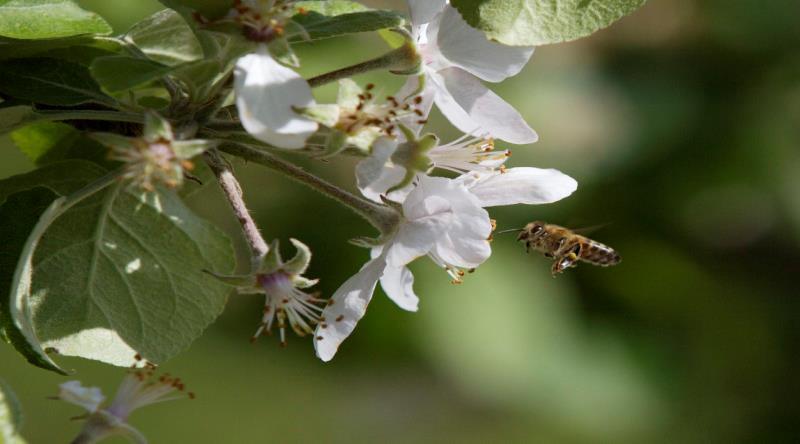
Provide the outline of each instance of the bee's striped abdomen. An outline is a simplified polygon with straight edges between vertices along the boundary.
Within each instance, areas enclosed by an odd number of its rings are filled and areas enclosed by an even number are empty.
[[[621,260],[620,256],[614,249],[599,242],[588,239],[586,239],[582,246],[580,253],[580,257],[582,260],[595,265],[602,266],[610,266],[618,264]]]

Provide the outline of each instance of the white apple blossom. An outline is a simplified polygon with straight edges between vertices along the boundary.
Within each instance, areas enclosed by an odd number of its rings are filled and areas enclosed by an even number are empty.
[[[498,205],[551,203],[567,196],[577,188],[577,183],[571,178],[555,170],[545,170],[534,168],[514,168],[505,173],[495,172],[471,172],[455,179],[418,175],[413,187],[402,200],[403,218],[397,230],[379,245],[372,248],[370,260],[335,292],[322,314],[322,320],[315,333],[315,347],[318,357],[324,361],[332,359],[344,339],[352,333],[358,321],[364,315],[378,281],[388,296],[400,307],[409,311],[416,311],[419,300],[413,290],[413,275],[406,265],[417,258],[426,255],[435,263],[446,270],[457,284],[466,270],[476,268],[491,255],[489,241],[493,226],[485,207]]]
[[[534,47],[512,47],[489,41],[483,33],[469,26],[456,9],[443,0],[408,0],[411,17],[412,36],[416,41],[422,60],[422,69],[424,80],[423,102],[429,110],[433,102],[455,127],[466,133],[488,134],[498,139],[517,144],[524,144],[536,142],[538,137],[514,108],[486,87],[479,79],[491,82],[499,82],[520,72],[534,51]],[[419,77],[410,77],[398,96],[419,90]]]
[[[234,88],[239,118],[245,130],[257,139],[277,147],[288,149],[302,148],[309,136],[317,130],[318,123],[294,110],[314,104],[310,86],[298,73],[276,61],[270,53],[267,44],[278,38],[285,37],[285,28],[291,21],[291,16],[294,12],[290,1],[272,0],[265,1],[253,0],[236,1],[227,19],[240,25],[246,38],[258,43],[255,51],[238,59],[234,68]],[[291,53],[287,45],[286,50]]]
[[[184,384],[180,379],[167,374],[155,375],[155,365],[143,361],[144,368],[132,368],[124,378],[114,398],[108,406],[100,407],[106,398],[98,387],[85,387],[78,381],[68,381],[59,385],[59,394],[54,398],[80,406],[87,411],[86,421],[79,435],[73,442],[94,443],[111,436],[123,436],[136,443],[144,444],[148,441],[141,433],[127,422],[130,415],[136,409],[153,404],[183,398],[194,398],[194,394],[190,392],[186,393]],[[137,354],[137,363],[141,362]]]

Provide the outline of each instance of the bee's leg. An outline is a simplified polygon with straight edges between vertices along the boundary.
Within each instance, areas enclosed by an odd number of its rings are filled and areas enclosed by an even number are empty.
[[[554,277],[568,268],[576,266],[580,258],[581,247],[581,243],[576,243],[569,248],[564,254],[556,256],[556,259],[552,267],[551,272]]]

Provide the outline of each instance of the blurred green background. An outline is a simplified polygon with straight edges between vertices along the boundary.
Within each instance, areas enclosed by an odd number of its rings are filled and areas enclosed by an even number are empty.
[[[491,210],[500,228],[518,227],[536,218],[574,227],[611,223],[592,235],[619,250],[624,260],[609,270],[583,265],[555,279],[549,276],[549,261],[536,255],[527,256],[511,235],[497,237],[493,257],[461,286],[451,286],[445,273],[423,258],[414,264],[417,292],[421,296],[420,313],[412,314],[397,309],[378,289],[366,317],[330,364],[320,363],[307,339],[292,337],[282,350],[273,336],[248,344],[264,301],[254,296],[233,296],[220,320],[192,348],[161,368],[183,377],[198,399],[152,406],[134,414],[132,422],[154,442],[798,442],[798,354],[794,350],[800,305],[795,282],[800,271],[800,3],[797,0],[651,0],[638,13],[583,41],[538,48],[524,72],[494,88],[524,114],[541,141],[531,146],[515,146],[510,166],[556,167],[578,179],[579,191],[564,201],[543,207],[511,207]],[[366,252],[345,242],[372,229],[348,211],[273,172],[234,161],[247,193],[245,196],[267,238],[302,238],[316,253],[308,276],[322,278],[319,288],[328,296],[368,258]],[[8,345],[0,346],[0,374],[16,391],[25,409],[24,435],[33,443],[67,442],[81,423],[67,419],[81,413],[77,407],[45,399],[69,378],[102,387],[110,397],[125,371],[75,359],[60,360],[78,373],[67,379],[27,365]],[[377,35],[298,45],[305,73],[312,76],[378,54],[385,49]],[[85,0],[81,4],[100,13],[120,31],[160,7],[155,0]],[[192,202],[203,213],[235,235],[239,235],[217,190],[210,186]],[[351,189],[355,158],[302,164]],[[0,139],[0,178],[33,168],[5,137]],[[403,80],[383,73],[359,77],[391,93]],[[446,140],[458,134],[436,115],[432,125]],[[319,99],[332,99],[333,86],[319,90]],[[402,8],[398,1],[371,4]]]

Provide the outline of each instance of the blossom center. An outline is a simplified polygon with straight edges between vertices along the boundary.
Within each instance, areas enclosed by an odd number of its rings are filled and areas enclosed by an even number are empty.
[[[425,124],[424,113],[420,106],[422,101],[422,96],[411,96],[399,99],[393,96],[387,96],[385,102],[378,103],[372,91],[376,88],[374,84],[367,84],[364,92],[358,95],[358,101],[355,107],[343,109],[336,125],[337,129],[349,135],[355,135],[367,128],[375,128],[381,133],[389,137],[394,137],[399,122],[409,118],[415,120],[417,124]]]
[[[306,294],[295,287],[290,274],[282,270],[278,270],[274,272],[257,275],[257,283],[265,292],[265,302],[263,313],[262,322],[251,340],[255,340],[264,332],[270,333],[273,326],[276,322],[279,331],[281,345],[286,346],[286,336],[285,331],[288,323],[294,332],[300,336],[304,336],[313,332],[312,326],[320,322],[320,317],[325,301],[313,295]]]
[[[162,184],[172,188],[179,186],[183,182],[184,171],[193,169],[193,165],[190,161],[181,159],[175,154],[170,141],[162,138],[152,142],[140,138],[134,140],[132,146],[114,146],[109,157],[113,160],[117,160],[125,163],[123,178],[130,180],[132,184],[148,191],[153,191],[156,184]]]
[[[494,140],[489,137],[476,137],[465,135],[445,145],[440,145],[432,149],[428,154],[435,167],[441,168],[461,174],[471,171],[489,171],[497,169],[503,172],[505,168],[503,164],[511,154],[509,150],[495,150]]]

